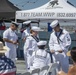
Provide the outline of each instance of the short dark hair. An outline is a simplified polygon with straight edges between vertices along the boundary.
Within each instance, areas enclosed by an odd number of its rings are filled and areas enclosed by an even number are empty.
[[[40,45],[42,46],[38,46],[39,49],[45,49],[45,45]]]
[[[57,26],[60,26],[59,22]]]
[[[13,22],[12,24],[16,26],[17,29],[19,25]]]
[[[30,22],[27,26],[26,24],[25,27],[29,27],[30,26]]]

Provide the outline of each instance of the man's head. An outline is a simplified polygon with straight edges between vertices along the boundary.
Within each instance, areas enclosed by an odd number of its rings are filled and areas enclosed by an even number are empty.
[[[14,22],[12,22],[10,27],[11,27],[12,30],[16,30],[18,27],[19,26],[18,23]]]
[[[58,20],[54,20],[50,25],[56,32],[59,32],[60,31],[60,27],[59,22]]]
[[[24,24],[27,29],[27,27],[31,27],[31,21],[27,21],[23,22],[23,26]]]
[[[37,36],[38,32],[41,31],[40,27],[34,26],[32,26],[30,32],[32,34],[36,36]]]
[[[47,43],[47,41],[39,41],[37,44],[38,48],[40,49],[44,49]]]

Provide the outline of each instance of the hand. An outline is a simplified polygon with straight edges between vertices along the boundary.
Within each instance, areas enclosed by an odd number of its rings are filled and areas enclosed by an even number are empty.
[[[19,43],[16,41],[11,42],[14,44],[15,44]]]
[[[64,51],[62,50],[58,50],[59,53],[62,53]]]
[[[65,72],[61,71],[60,71],[56,74],[59,75],[67,75]]]
[[[53,50],[51,50],[51,53],[55,53],[55,51]]]

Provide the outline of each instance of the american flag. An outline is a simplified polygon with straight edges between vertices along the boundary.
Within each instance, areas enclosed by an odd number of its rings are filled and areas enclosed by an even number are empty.
[[[0,56],[0,75],[15,75],[16,73],[16,67],[13,61],[5,56]]]

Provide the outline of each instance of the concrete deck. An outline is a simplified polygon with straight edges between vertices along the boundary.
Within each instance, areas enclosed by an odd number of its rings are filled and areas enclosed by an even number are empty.
[[[22,60],[18,60],[16,61],[17,73],[16,71],[17,75],[21,75],[25,73],[26,72],[25,67],[26,69],[25,62],[22,58]],[[72,64],[69,64],[70,67]]]
[[[26,72],[25,67],[26,67],[25,64],[24,60],[17,60],[16,63],[17,71],[17,75],[20,75]]]

